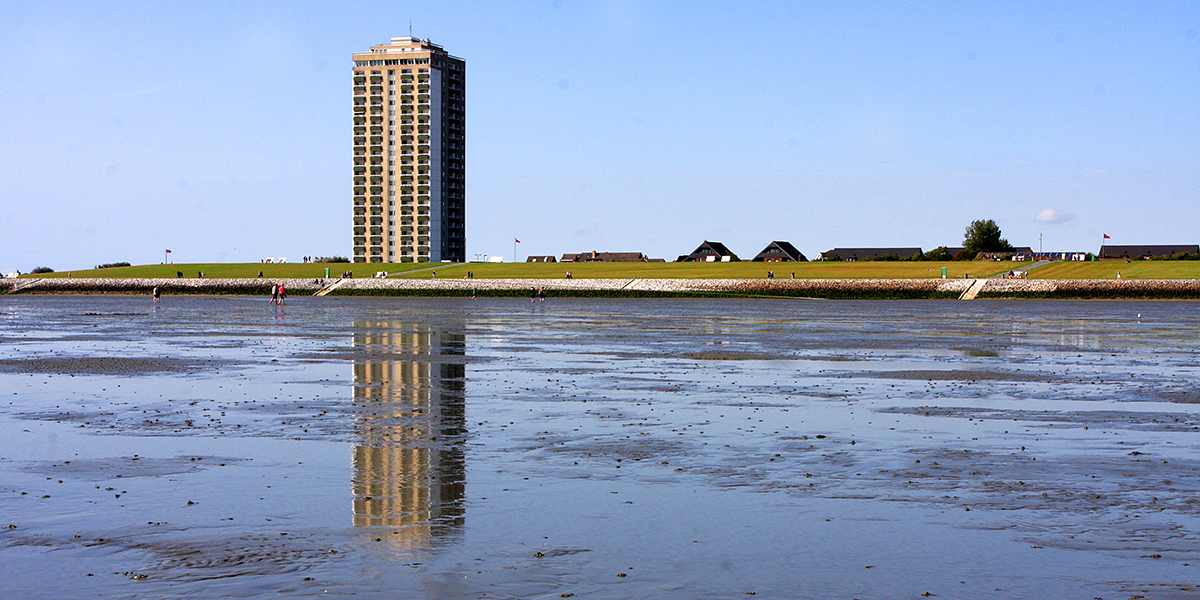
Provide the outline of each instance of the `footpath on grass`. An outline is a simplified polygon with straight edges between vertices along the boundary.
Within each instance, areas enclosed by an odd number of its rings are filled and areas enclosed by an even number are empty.
[[[511,279],[458,278],[402,279],[390,278],[326,279],[234,278],[229,279],[129,278],[26,278],[15,280],[0,280],[0,294],[43,295],[70,294],[114,294],[147,295],[157,286],[164,295],[270,295],[272,285],[283,284],[288,295],[369,296],[447,296],[526,297],[542,289],[551,297],[758,297],[852,299],[962,299],[970,289],[976,299],[1029,298],[1096,299],[1200,299],[1200,279],[1174,280],[1146,280],[916,279]]]

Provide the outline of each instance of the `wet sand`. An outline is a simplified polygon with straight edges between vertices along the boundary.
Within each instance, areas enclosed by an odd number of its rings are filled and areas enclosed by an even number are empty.
[[[0,592],[4,597],[113,598],[143,597],[577,598],[1196,598],[1200,550],[1200,310],[1195,302],[1005,302],[555,299],[541,305],[515,299],[295,298],[282,308],[248,297],[169,297],[157,306],[137,297],[0,297]]]

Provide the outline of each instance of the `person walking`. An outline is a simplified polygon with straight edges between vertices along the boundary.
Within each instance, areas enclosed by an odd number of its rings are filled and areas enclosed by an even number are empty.
[[[160,287],[156,285],[153,289],[152,294],[154,304],[155,303],[159,302],[161,293]]]
[[[284,284],[280,283],[278,287],[279,304],[285,304],[286,298],[286,293]]]
[[[278,302],[278,286],[272,282],[271,287],[271,298],[270,303],[275,304]]]
[[[546,292],[544,287],[543,287],[539,289],[538,294],[539,301],[544,303],[546,299]]]
[[[531,287],[530,295],[531,303],[535,303],[537,300],[537,290],[535,287]]]

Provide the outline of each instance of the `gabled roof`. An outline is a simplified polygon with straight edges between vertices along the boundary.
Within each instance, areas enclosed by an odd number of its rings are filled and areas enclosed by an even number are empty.
[[[756,261],[763,261],[767,259],[781,259],[785,261],[791,261],[802,262],[807,261],[806,257],[789,242],[785,241],[773,241],[757,255],[751,260]]]
[[[1103,245],[1100,250],[1100,258],[1139,258],[1147,256],[1166,256],[1174,254],[1187,253],[1200,254],[1200,246],[1194,245]]]
[[[842,260],[849,261],[865,260],[887,256],[896,256],[900,258],[909,258],[923,253],[920,247],[902,247],[900,248],[834,248],[821,254],[822,259],[835,254]]]
[[[711,260],[719,261],[724,257],[728,256],[732,260],[738,260],[737,256],[730,251],[725,245],[720,242],[712,242],[705,240],[697,249],[687,256],[682,256],[676,261],[683,262],[705,262]]]

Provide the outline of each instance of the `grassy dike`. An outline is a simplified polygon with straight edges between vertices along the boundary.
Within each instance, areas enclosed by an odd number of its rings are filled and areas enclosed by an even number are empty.
[[[706,264],[655,263],[578,263],[523,264],[501,263],[369,265],[344,263],[280,265],[242,264],[150,265],[64,273],[0,280],[0,293],[34,294],[113,294],[146,295],[157,285],[165,295],[270,295],[270,285],[283,282],[290,296],[310,295],[332,285],[329,295],[360,296],[529,297],[530,288],[545,288],[549,297],[700,298],[950,299],[959,298],[973,280],[1009,271],[1015,263],[970,261],[953,263],[921,262],[809,263],[728,263]],[[1028,279],[989,279],[977,298],[1086,299],[1200,299],[1200,263],[1169,261],[1108,261],[1097,263],[1056,263],[1031,271]],[[335,278],[344,271],[356,271],[357,278]],[[391,274],[387,278],[361,277],[380,271]],[[1075,278],[1042,278],[1062,272]],[[942,266],[947,266],[949,279],[940,279]],[[176,272],[192,273],[191,277],[176,278]],[[324,278],[326,266],[334,278]],[[767,271],[775,272],[775,278],[766,279]]]
[[[569,271],[574,279],[765,279],[769,271],[775,272],[775,281],[790,279],[793,271],[797,279],[940,279],[942,267],[947,268],[949,279],[958,279],[964,276],[985,277],[1008,271],[1014,264],[976,261],[949,262],[831,262],[781,263],[743,262],[717,263],[469,263],[374,263],[226,264],[212,263],[145,265],[21,276],[24,278],[68,278],[105,278],[174,279],[181,272],[184,279],[196,279],[199,272],[204,272],[207,279],[255,279],[261,270],[265,278],[284,278],[289,279],[324,278],[326,267],[333,278],[349,270],[356,279],[367,278],[378,272],[386,272],[392,278],[465,278],[469,272],[477,279],[564,279]]]

